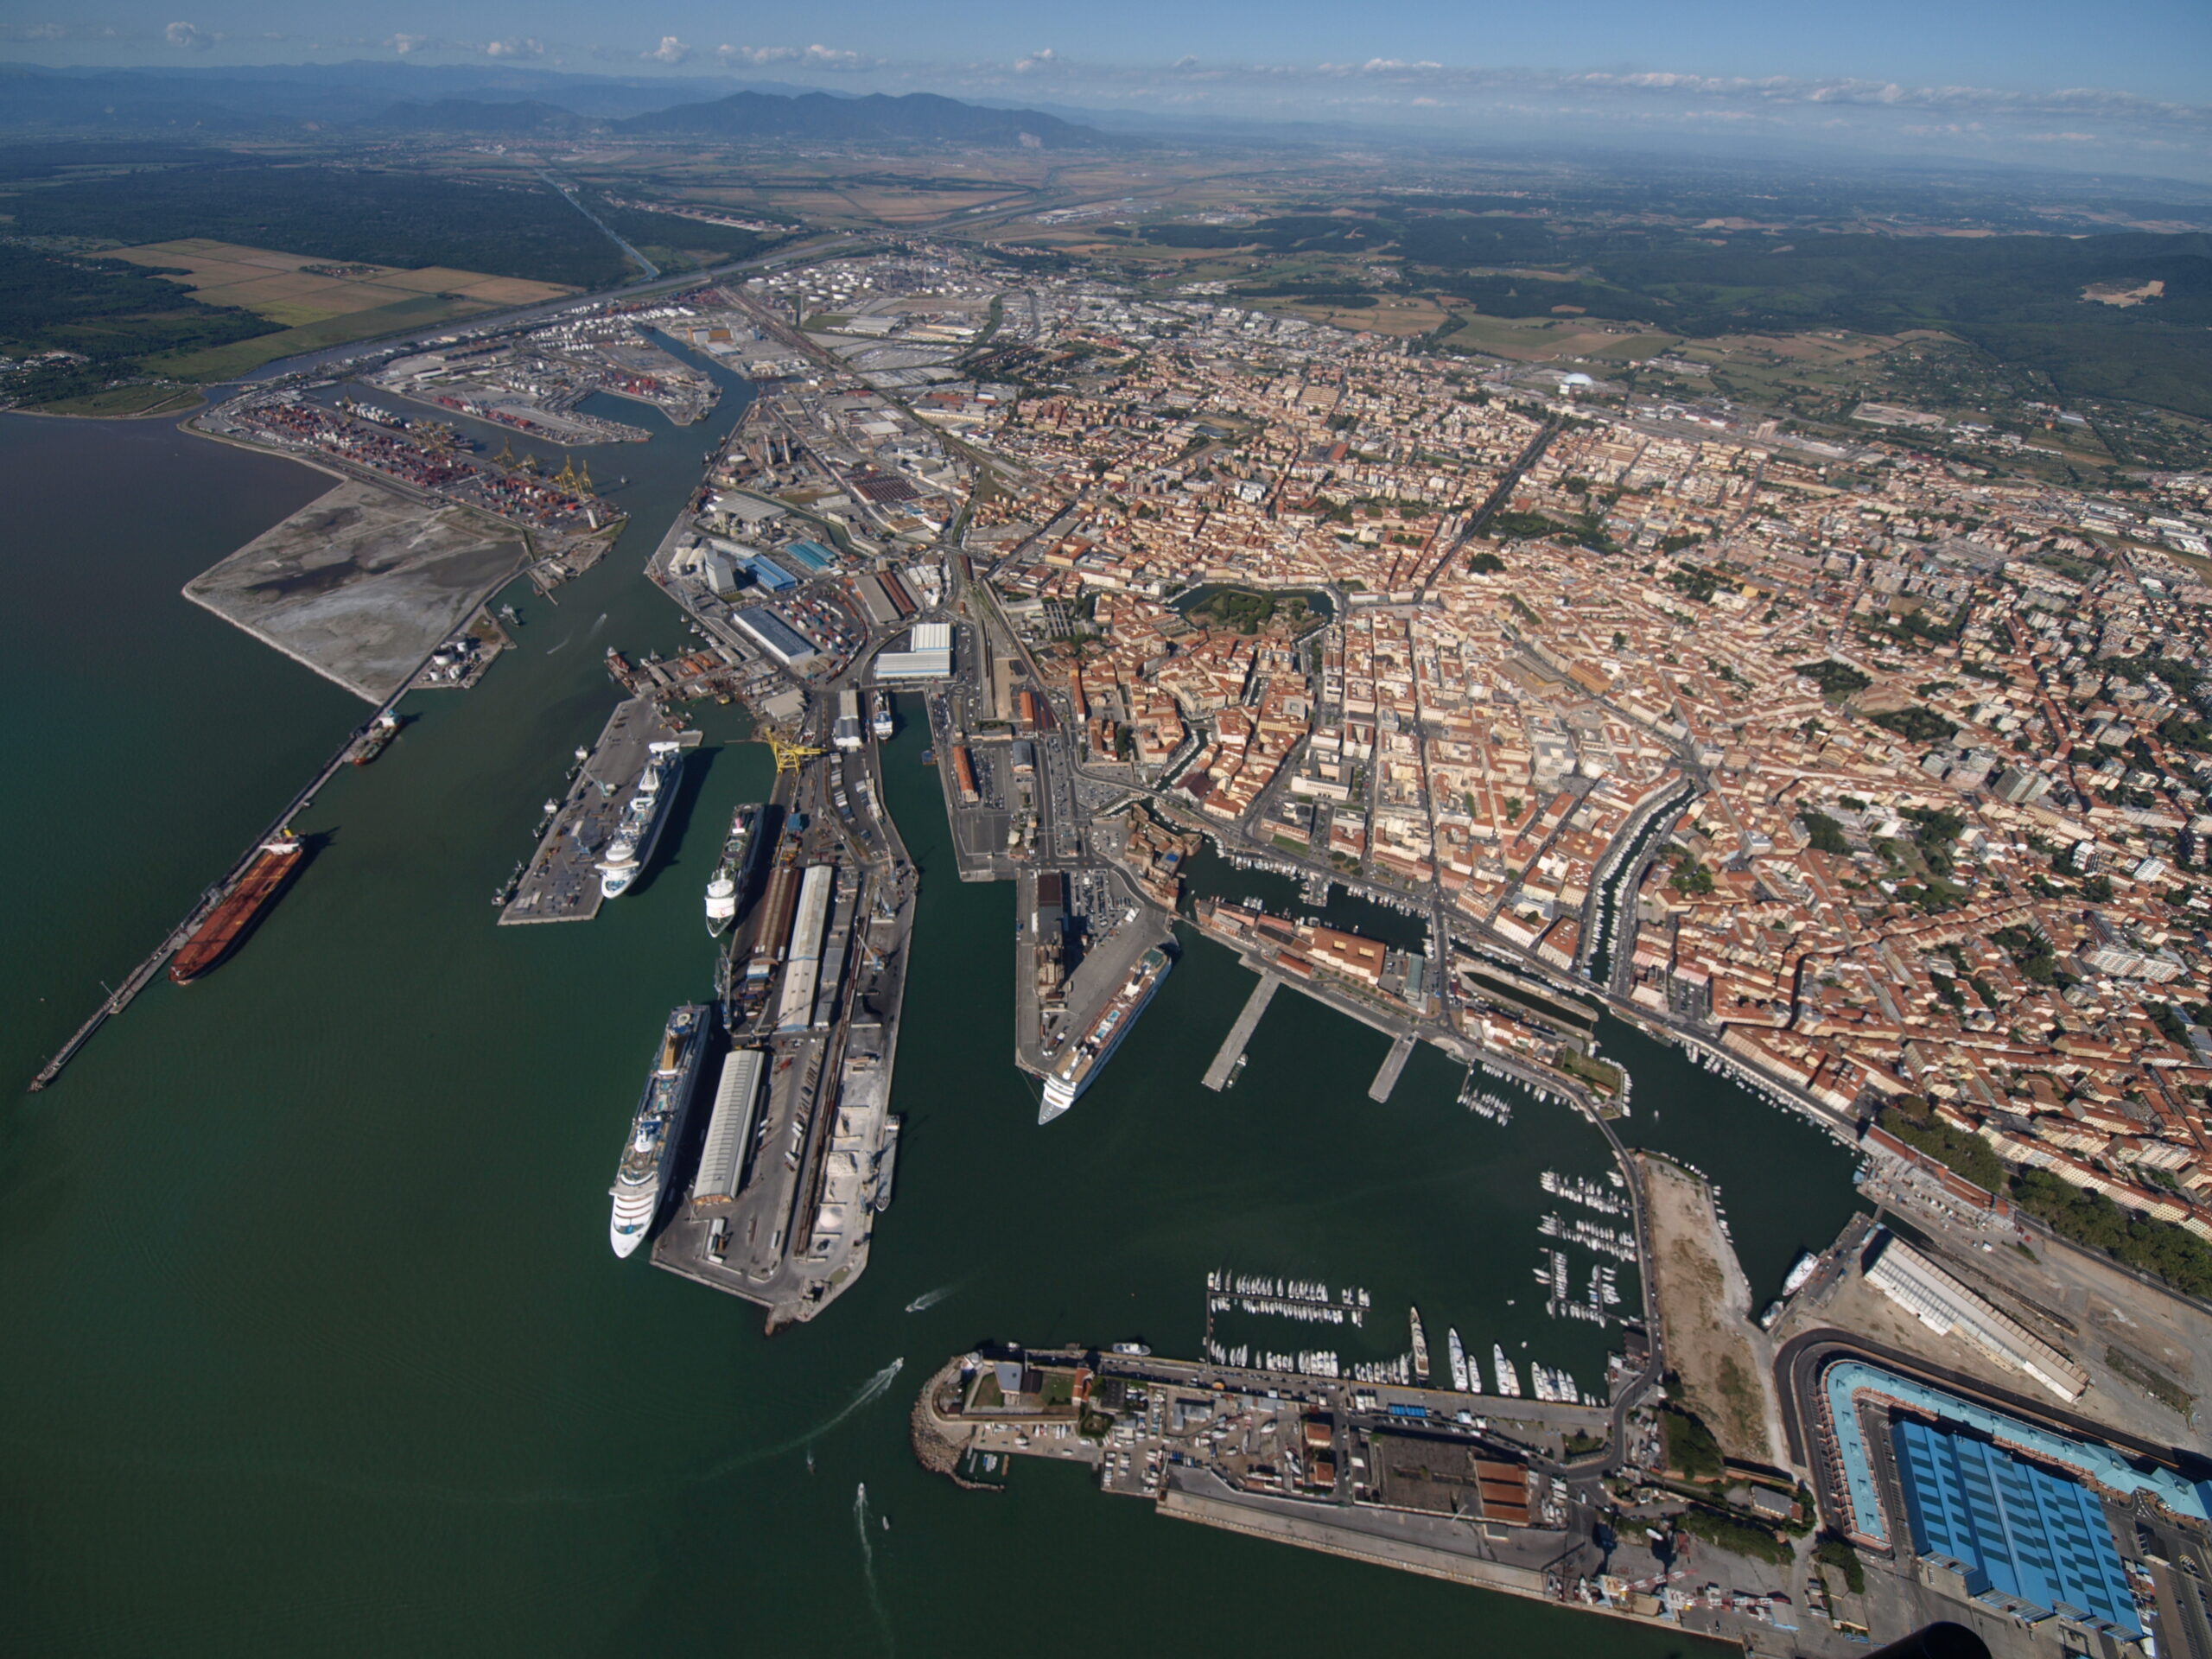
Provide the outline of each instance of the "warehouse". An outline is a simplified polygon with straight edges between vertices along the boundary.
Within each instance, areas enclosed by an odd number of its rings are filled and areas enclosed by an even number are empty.
[[[725,1058],[692,1193],[694,1209],[705,1210],[728,1208],[741,1190],[760,1103],[767,1057],[764,1050],[735,1048]]]

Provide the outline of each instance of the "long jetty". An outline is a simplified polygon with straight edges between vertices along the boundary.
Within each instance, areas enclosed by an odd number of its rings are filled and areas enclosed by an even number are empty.
[[[263,843],[288,828],[292,819],[306,808],[346,760],[365,727],[356,728],[268,825],[243,850],[219,880],[204,892],[188,913],[103,1001],[30,1082],[28,1091],[36,1093],[49,1086],[108,1020],[121,1014],[160,971],[163,964],[205,919],[244,872]],[[399,691],[380,707],[370,721],[394,710],[414,681],[412,673]]]
[[[1397,1037],[1384,1058],[1369,1090],[1370,1097],[1379,1103],[1387,1103],[1394,1090],[1400,1076],[1414,1047],[1414,1039],[1411,1034],[1401,1033]]]
[[[1243,1007],[1204,1077],[1204,1086],[1218,1092],[1225,1086],[1281,980],[1272,969],[1263,971]]]

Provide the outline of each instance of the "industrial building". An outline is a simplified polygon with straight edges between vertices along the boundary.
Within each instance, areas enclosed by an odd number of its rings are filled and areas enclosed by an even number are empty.
[[[832,888],[832,868],[827,865],[809,866],[801,885],[779,1009],[777,1029],[784,1033],[804,1031],[811,1026]]]
[[[953,671],[953,628],[950,623],[918,623],[910,632],[906,650],[883,652],[875,660],[876,677],[880,681],[912,680],[950,677]]]
[[[743,1183],[744,1170],[760,1104],[767,1056],[765,1051],[739,1047],[725,1058],[693,1189],[691,1200],[696,1210],[725,1208],[734,1201]]]
[[[1958,1573],[1967,1594],[2002,1611],[2032,1621],[2054,1615],[2133,1639],[2144,1634],[2101,1498],[2085,1486],[2034,1465],[1986,1440],[1949,1427],[1900,1416],[1891,1422],[1891,1440],[1914,1550],[1923,1560]]]
[[[818,654],[814,645],[793,628],[769,611],[759,607],[734,613],[734,623],[786,668],[810,660]]]
[[[864,747],[865,737],[858,691],[845,689],[838,693],[838,707],[832,729],[832,743],[839,751],[855,752]]]
[[[1897,1302],[1933,1332],[1959,1337],[2000,1364],[2031,1376],[2063,1401],[2071,1403],[2085,1391],[2089,1382],[2086,1370],[1999,1309],[1904,1241],[1885,1232],[1876,1245],[1878,1253],[1864,1272],[1866,1282]]]

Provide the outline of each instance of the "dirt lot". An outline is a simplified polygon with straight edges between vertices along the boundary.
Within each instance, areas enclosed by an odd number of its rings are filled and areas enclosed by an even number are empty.
[[[1649,1204],[1654,1272],[1667,1359],[1683,1403],[1707,1423],[1727,1456],[1777,1466],[1786,1462],[1770,1370],[1771,1355],[1764,1335],[1751,1322],[1749,1283],[1717,1224],[1707,1184],[1672,1164],[1648,1157],[1641,1159]]]
[[[185,594],[372,702],[383,702],[486,596],[519,569],[526,552],[519,531],[458,507],[432,511],[391,492],[350,480],[340,485],[187,584]]]

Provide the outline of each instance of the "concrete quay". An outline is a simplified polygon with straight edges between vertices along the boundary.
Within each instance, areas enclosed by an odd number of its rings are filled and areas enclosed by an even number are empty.
[[[1202,1080],[1205,1087],[1217,1092],[1225,1088],[1274,994],[1283,982],[1272,969],[1262,973]]]
[[[893,825],[881,810],[880,760],[873,744],[857,753],[821,755],[779,777],[770,815],[774,822],[803,811],[810,820],[791,863],[836,870],[825,926],[814,1019],[779,1020],[780,995],[773,989],[751,1016],[735,1014],[734,1043],[767,1054],[765,1094],[731,1196],[687,1194],[652,1245],[654,1265],[766,1308],[769,1331],[815,1318],[856,1281],[868,1266],[893,1128],[889,1109],[918,879]],[[758,893],[730,937],[731,961],[742,963],[760,947],[779,955],[782,942],[761,935],[789,917],[768,918]]]
[[[617,706],[595,746],[582,764],[497,918],[500,925],[591,920],[602,903],[595,862],[607,846],[645,766],[652,742],[674,740],[696,747],[698,733],[678,734],[664,721],[649,700],[633,698]]]
[[[1380,1104],[1388,1102],[1414,1049],[1415,1039],[1409,1034],[1402,1033],[1395,1038],[1368,1091],[1370,1098]]]

